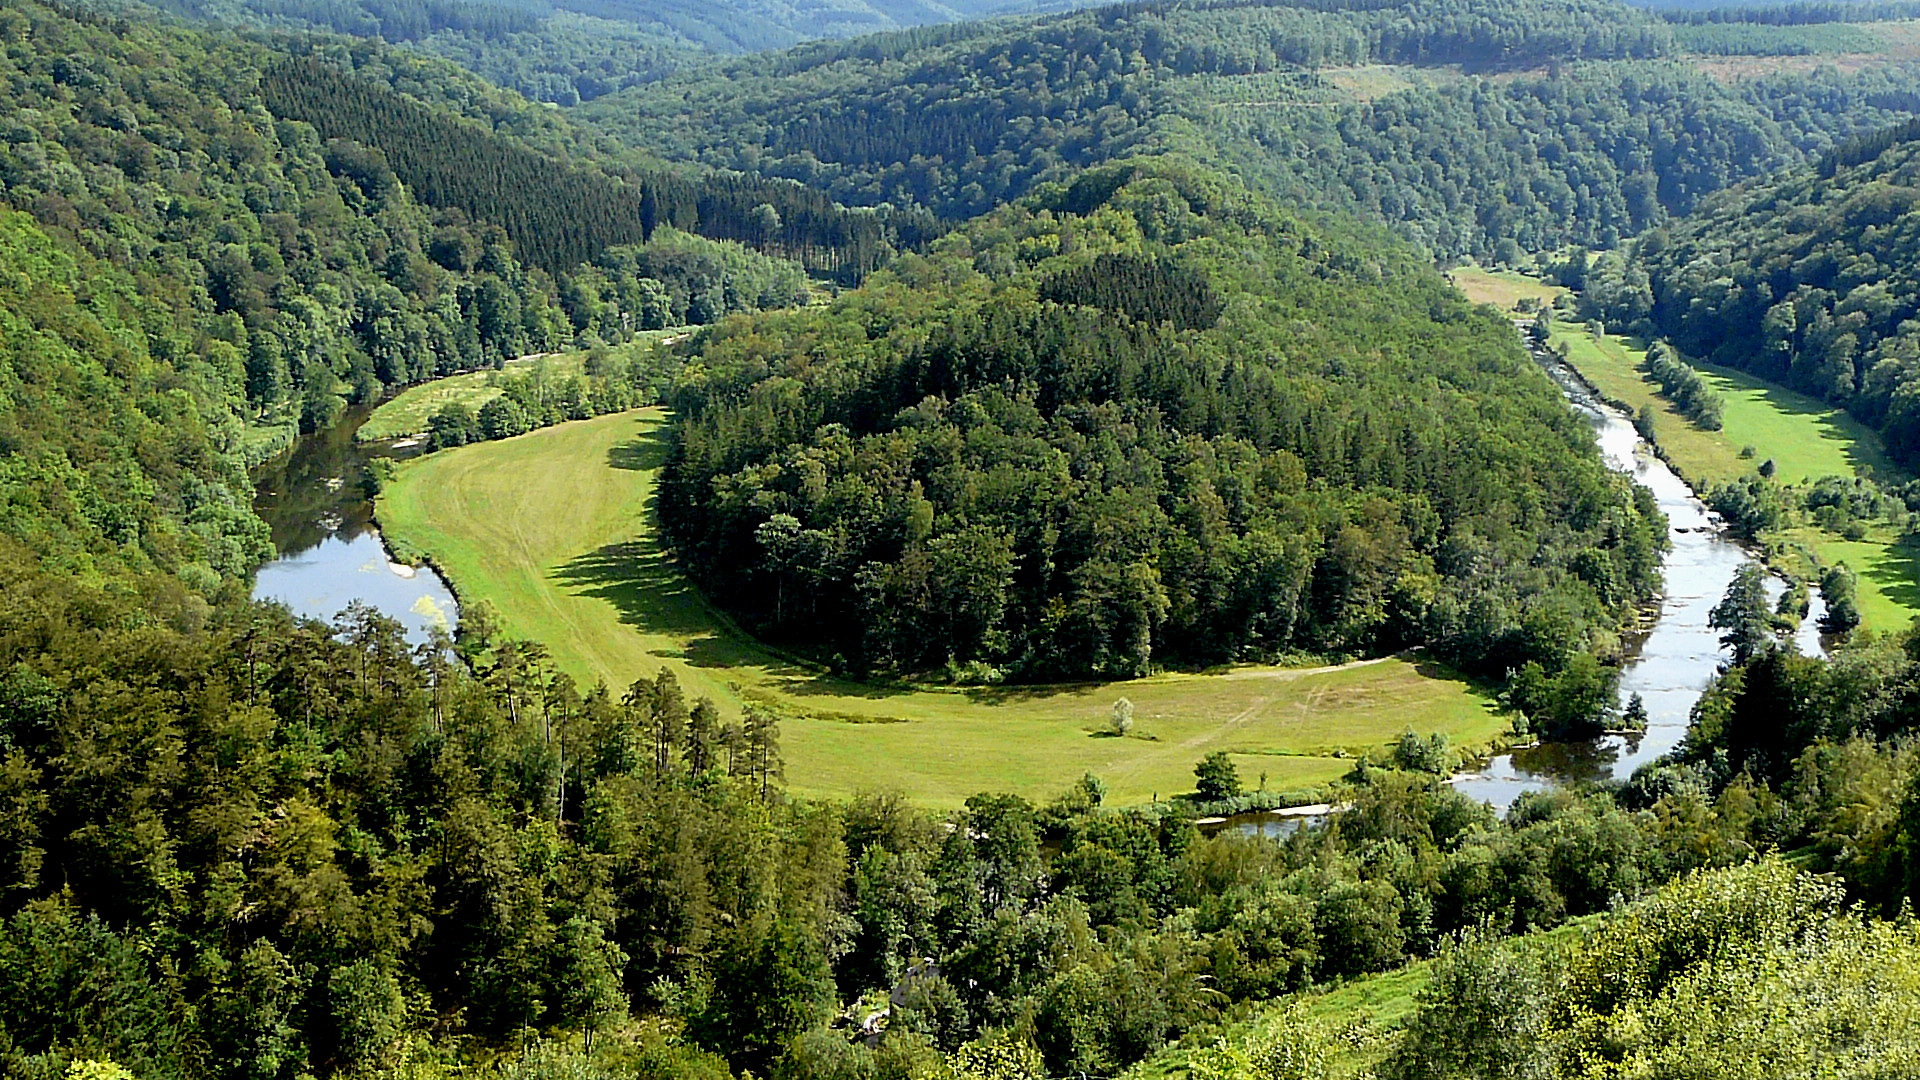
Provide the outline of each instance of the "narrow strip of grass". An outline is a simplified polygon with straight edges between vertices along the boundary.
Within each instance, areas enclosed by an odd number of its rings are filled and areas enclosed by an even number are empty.
[[[582,349],[516,358],[499,369],[486,369],[442,377],[411,386],[375,409],[354,436],[359,443],[371,443],[425,435],[433,415],[450,404],[459,403],[477,413],[481,407],[503,392],[498,384],[503,377],[525,377],[538,371],[557,384],[584,372],[587,352]],[[639,332],[631,341],[608,348],[613,357],[623,360],[654,347],[657,343],[691,333],[693,328],[674,328]]]
[[[1705,432],[1677,412],[1637,368],[1646,355],[1637,341],[1611,335],[1598,339],[1586,329],[1560,324],[1553,331],[1552,344],[1565,347],[1568,360],[1602,395],[1636,409],[1652,408],[1656,441],[1675,470],[1697,491],[1755,472],[1764,461],[1774,461],[1776,479],[1791,485],[1829,476],[1865,476],[1893,482],[1906,477],[1886,455],[1878,434],[1831,405],[1734,370],[1703,364],[1695,366],[1723,401],[1723,428]],[[1920,551],[1883,523],[1874,525],[1865,538],[1852,542],[1806,524],[1780,533],[1775,562],[1780,570],[1811,577],[1818,565],[1845,562],[1859,577],[1858,599],[1865,629],[1884,632],[1904,629],[1920,612]]]
[[[356,442],[367,443],[426,435],[432,415],[454,403],[462,404],[475,413],[483,406],[504,392],[498,384],[503,376],[529,373],[538,365],[543,367],[548,377],[561,381],[581,373],[585,353],[568,353],[525,357],[511,361],[501,369],[487,369],[448,376],[412,386],[377,407],[355,434]]]
[[[1048,799],[1089,771],[1103,779],[1116,804],[1137,804],[1191,790],[1193,764],[1215,749],[1234,753],[1249,788],[1265,773],[1268,790],[1313,795],[1351,768],[1350,755],[1379,750],[1405,730],[1445,733],[1458,744],[1483,747],[1509,727],[1490,696],[1436,663],[1399,658],[1329,669],[1246,668],[1207,674],[1171,674],[1118,684],[964,689],[871,686],[832,678],[766,649],[715,613],[676,568],[652,521],[653,488],[667,450],[664,413],[648,409],[550,427],[518,438],[444,451],[402,464],[377,503],[380,522],[396,545],[426,553],[449,577],[464,603],[488,601],[513,635],[547,644],[557,664],[583,683],[622,686],[670,665],[691,695],[711,697],[731,714],[751,700],[780,713],[789,786],[799,794],[826,795],[892,788],[931,806],[955,806],[977,791],[1008,791]],[[1136,730],[1123,739],[1104,732],[1113,702],[1123,695],[1135,703]]]

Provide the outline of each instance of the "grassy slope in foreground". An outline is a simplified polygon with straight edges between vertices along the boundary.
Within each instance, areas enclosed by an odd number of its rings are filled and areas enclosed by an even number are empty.
[[[1834,407],[1746,374],[1708,365],[1697,365],[1702,377],[1723,398],[1723,429],[1711,432],[1692,425],[1660,396],[1637,368],[1645,353],[1627,339],[1611,335],[1597,339],[1587,330],[1562,326],[1554,332],[1554,344],[1565,344],[1571,364],[1606,396],[1637,408],[1652,406],[1656,435],[1669,460],[1695,490],[1752,472],[1761,461],[1774,460],[1779,480],[1792,484],[1830,475],[1896,478],[1900,472],[1885,456],[1877,435]],[[1787,531],[1786,538],[1827,563],[1845,562],[1859,577],[1858,597],[1864,626],[1877,632],[1904,629],[1920,612],[1920,553],[1884,523],[1876,523],[1863,541],[1849,541],[1808,525]],[[1807,574],[1812,567],[1792,565],[1797,556],[1786,559],[1786,568]],[[1740,458],[1741,448],[1751,446],[1756,450],[1752,458]]]
[[[692,695],[710,695],[731,713],[747,700],[763,700],[780,711],[789,785],[802,795],[896,788],[926,805],[951,806],[984,789],[1048,798],[1088,771],[1106,780],[1113,803],[1137,803],[1191,789],[1193,764],[1214,749],[1232,750],[1249,788],[1265,773],[1270,790],[1308,793],[1347,772],[1351,763],[1331,755],[1381,746],[1406,729],[1445,732],[1458,743],[1486,744],[1508,726],[1488,698],[1435,666],[1393,659],[1329,670],[1249,668],[1216,674],[1177,674],[1099,686],[956,690],[873,687],[829,678],[779,657],[725,624],[676,570],[652,524],[652,487],[667,450],[663,412],[650,409],[559,425],[513,439],[445,451],[404,464],[378,501],[381,524],[395,542],[429,554],[466,601],[487,600],[497,608],[510,634],[546,643],[559,665],[580,680],[622,686],[669,663]],[[1137,706],[1135,735],[1122,739],[1101,732],[1114,700],[1122,695]]]
[[[1307,1019],[1341,1035],[1346,1047],[1331,1064],[1333,1077],[1351,1077],[1381,1064],[1392,1048],[1400,1030],[1419,1007],[1418,995],[1431,983],[1434,961],[1421,959],[1394,970],[1356,977],[1338,985],[1279,998],[1258,1008],[1250,1018],[1231,1024],[1218,1038],[1232,1044],[1271,1031],[1275,1019],[1297,1003],[1303,1006]],[[1184,1043],[1162,1051],[1125,1073],[1125,1080],[1175,1080],[1191,1076],[1189,1064],[1195,1046]],[[1575,944],[1603,924],[1600,916],[1583,916],[1548,930],[1536,931],[1510,940],[1541,950],[1564,949]]]

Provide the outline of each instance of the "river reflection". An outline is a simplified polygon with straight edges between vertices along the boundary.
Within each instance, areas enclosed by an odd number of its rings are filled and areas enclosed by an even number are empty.
[[[401,623],[414,643],[425,642],[432,628],[451,629],[458,611],[449,586],[430,568],[405,567],[393,562],[374,523],[368,463],[376,457],[405,456],[407,448],[356,444],[352,436],[372,411],[370,406],[354,408],[330,429],[300,438],[292,449],[257,469],[255,511],[268,523],[279,557],[257,571],[253,598],[283,603],[298,616],[330,620],[355,601],[366,604]]]
[[[1674,471],[1649,451],[1625,414],[1598,399],[1556,360],[1545,365],[1578,410],[1589,420],[1606,463],[1650,490],[1669,519],[1672,548],[1664,562],[1665,592],[1657,621],[1631,651],[1618,683],[1622,702],[1637,692],[1647,708],[1650,723],[1645,734],[1631,738],[1613,736],[1591,743],[1544,745],[1496,757],[1483,768],[1453,781],[1458,790],[1503,810],[1523,792],[1557,784],[1630,778],[1635,769],[1671,751],[1685,735],[1690,710],[1726,656],[1707,620],[1741,565],[1753,557],[1723,534],[1717,521]],[[1803,653],[1823,655],[1816,625],[1825,607],[1816,591],[1796,641]],[[1777,598],[1785,587],[1778,579],[1769,579],[1769,596]]]

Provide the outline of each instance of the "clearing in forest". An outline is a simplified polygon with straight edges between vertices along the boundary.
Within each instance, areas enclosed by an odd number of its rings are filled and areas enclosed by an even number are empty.
[[[1116,684],[972,689],[875,686],[837,679],[762,645],[730,625],[679,572],[655,526],[652,492],[668,446],[664,412],[646,409],[549,427],[517,438],[445,451],[404,463],[379,499],[380,524],[397,545],[426,553],[446,573],[464,603],[491,602],[509,634],[546,644],[558,665],[587,686],[602,680],[619,688],[668,664],[691,696],[710,695],[730,714],[754,701],[780,714],[789,788],[802,795],[841,795],[862,790],[897,790],[926,805],[952,807],[978,791],[1008,791],[1043,800],[1090,772],[1108,783],[1110,802],[1132,805],[1190,790],[1194,762],[1216,749],[1233,752],[1246,785],[1309,798],[1352,767],[1348,755],[1379,750],[1403,731],[1443,732],[1459,744],[1484,745],[1509,726],[1489,696],[1435,663],[1397,658],[1324,669],[1240,668],[1209,674],[1170,674]],[[1113,703],[1123,695],[1136,705],[1134,733],[1122,739],[1104,731]]]
[[[1516,271],[1504,270],[1488,270],[1477,266],[1465,265],[1449,271],[1447,275],[1456,288],[1472,302],[1490,304],[1507,313],[1515,312],[1521,300],[1531,299],[1548,306],[1569,290]]]

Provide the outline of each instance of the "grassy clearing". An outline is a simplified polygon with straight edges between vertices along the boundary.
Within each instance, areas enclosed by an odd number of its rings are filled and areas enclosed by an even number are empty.
[[[1474,266],[1462,266],[1449,272],[1450,281],[1472,302],[1490,304],[1505,312],[1515,312],[1523,299],[1532,299],[1548,306],[1569,290],[1515,271],[1503,270],[1489,270]]]
[[[412,386],[378,407],[356,433],[356,441],[366,443],[423,435],[428,431],[430,418],[448,405],[459,401],[475,412],[503,392],[497,384],[502,372],[520,376],[543,364],[549,377],[560,382],[582,373],[587,353],[583,350],[522,357],[509,362],[501,372],[489,369],[444,377]],[[649,349],[660,340],[691,332],[686,328],[640,332],[631,342],[611,347],[612,355],[625,359],[637,351]]]
[[[480,408],[503,392],[498,383],[502,373],[520,374],[532,370],[536,364],[544,364],[550,377],[563,381],[583,371],[584,353],[541,354],[515,359],[498,371],[489,369],[448,376],[412,386],[379,406],[356,433],[355,441],[365,443],[424,435],[434,414],[451,404],[460,403],[477,413]]]
[[[1678,473],[1697,490],[1752,472],[1765,460],[1774,460],[1778,480],[1794,484],[1832,475],[1903,479],[1905,475],[1886,457],[1879,436],[1837,408],[1738,371],[1702,364],[1695,366],[1723,399],[1723,430],[1701,431],[1674,410],[1637,369],[1645,352],[1628,339],[1610,335],[1599,340],[1586,330],[1562,326],[1554,330],[1553,343],[1566,346],[1569,362],[1606,396],[1634,407],[1652,406],[1657,440]],[[1863,540],[1849,541],[1808,525],[1785,531],[1785,555],[1775,562],[1784,570],[1809,576],[1817,564],[1846,563],[1858,576],[1862,625],[1877,632],[1904,629],[1920,612],[1920,552],[1885,525],[1876,525]],[[1745,446],[1755,450],[1751,459],[1739,456]]]
[[[1881,632],[1905,629],[1920,613],[1920,546],[1902,540],[1891,528],[1877,524],[1862,541],[1849,541],[1809,525],[1790,530],[1786,536],[1790,545],[1812,552],[1823,565],[1843,562],[1858,575],[1857,597],[1864,627]]]
[[[550,427],[519,438],[444,451],[403,464],[378,501],[381,525],[399,546],[427,553],[447,574],[464,602],[490,601],[512,634],[546,643],[560,666],[579,680],[620,686],[669,664],[692,695],[709,695],[731,712],[754,700],[780,712],[789,786],[811,796],[893,788],[931,806],[951,806],[984,789],[1048,798],[1088,771],[1104,778],[1116,803],[1138,803],[1192,789],[1192,764],[1214,749],[1233,752],[1250,787],[1265,773],[1269,789],[1311,795],[1352,766],[1343,756],[1381,747],[1407,729],[1444,732],[1458,743],[1480,745],[1496,739],[1509,725],[1488,695],[1436,664],[1398,658],[1331,669],[1247,668],[1208,674],[1171,674],[1119,684],[971,689],[877,687],[834,679],[773,652],[731,627],[676,570],[652,525],[653,484],[667,452],[663,412],[648,409]],[[1124,695],[1136,705],[1136,731],[1125,739],[1103,731],[1113,701]]]

